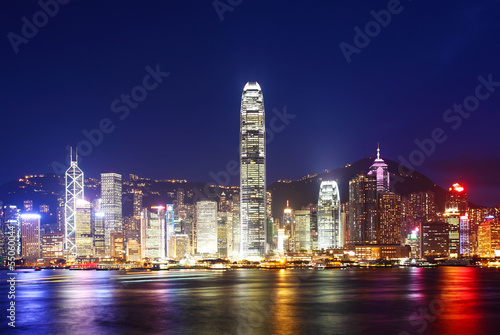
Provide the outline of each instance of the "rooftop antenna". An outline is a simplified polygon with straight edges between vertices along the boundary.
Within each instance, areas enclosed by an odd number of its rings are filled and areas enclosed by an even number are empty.
[[[377,160],[380,160],[380,149],[379,142],[377,142]]]

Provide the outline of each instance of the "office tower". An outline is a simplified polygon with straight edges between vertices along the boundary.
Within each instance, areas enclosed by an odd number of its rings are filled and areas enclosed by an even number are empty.
[[[121,259],[124,258],[124,253],[125,255],[124,248],[124,238],[123,233],[119,233],[115,232],[110,234],[111,247],[110,248],[110,256],[112,257]]]
[[[348,228],[349,208],[349,204],[350,203],[346,202],[341,204],[341,235],[342,239],[341,240],[341,247],[343,247],[347,244],[348,234]]]
[[[224,258],[228,257],[228,240],[227,235],[228,237],[227,230],[227,216],[228,212],[220,212],[220,210],[217,214],[217,251],[218,257]]]
[[[491,257],[500,257],[500,220],[493,217],[495,216],[487,216],[482,224],[478,228],[478,256],[488,258]]]
[[[84,198],[84,175],[82,171],[78,166],[77,160],[79,159],[77,153],[74,161],[71,148],[70,157],[70,166],[65,174],[65,231],[64,229],[65,237],[65,251],[68,256],[73,258],[77,255],[76,236],[76,226],[75,221],[76,215],[77,201]]]
[[[387,165],[384,160],[380,158],[380,149],[378,146],[377,151],[377,157],[372,165],[369,170],[368,175],[376,177],[376,186],[377,192],[390,192],[390,179]]]
[[[448,250],[449,238],[448,225],[443,222],[426,222],[422,224],[423,250],[423,256],[427,256],[431,255],[436,256],[448,256]]]
[[[410,257],[413,258],[420,258],[422,257],[421,252],[421,239],[422,241],[421,235],[421,231],[417,228],[411,232],[405,239],[405,246],[409,246],[410,248]]]
[[[111,255],[111,233],[122,233],[122,178],[120,174],[112,173],[101,173],[101,210],[105,215],[105,233],[106,255]]]
[[[401,196],[398,194],[390,192],[378,192],[378,227],[377,238],[378,244],[401,244],[402,240],[401,231]]]
[[[232,259],[239,259],[240,257],[241,243],[240,218],[240,197],[238,193],[233,193],[232,198],[232,238],[233,244]]]
[[[342,239],[340,235],[341,231],[340,222],[340,199],[339,190],[336,181],[322,181],[320,186],[318,202],[318,249],[341,248],[340,244]]]
[[[248,82],[244,88],[241,103],[240,127],[240,206],[241,258],[256,257],[263,257],[266,252],[266,173],[265,116],[263,96],[260,86],[257,82]]]
[[[434,192],[430,191],[426,191],[424,192],[412,193],[402,200],[403,206],[403,226],[402,228],[404,236],[417,228],[422,229],[422,225],[427,222],[435,222],[437,219],[435,196]]]
[[[92,232],[92,208],[91,203],[83,199],[78,199],[76,206],[75,220],[76,236],[76,253],[78,257],[82,257],[93,256],[94,254],[93,244],[94,244]]]
[[[138,220],[139,220],[142,207],[143,200],[143,196],[142,191],[138,190],[134,190],[133,193],[133,200],[132,198],[133,204],[133,216]]]
[[[167,204],[166,207],[165,234],[166,234],[165,239],[165,244],[166,242],[165,249],[167,258],[171,256],[168,254],[169,248],[169,242],[171,237],[174,233],[174,208],[173,204]]]
[[[161,206],[155,206],[150,209],[144,208],[141,214],[141,258],[146,258],[153,259],[165,257],[165,207]]]
[[[288,199],[287,201],[287,206],[284,210],[282,220],[282,226],[285,230],[284,249],[290,252],[293,252],[295,247],[295,229],[294,210],[290,207]]]
[[[295,244],[294,249],[296,252],[300,252],[307,251],[311,250],[311,211],[308,209],[304,210],[296,210],[294,214],[295,214]]]
[[[50,233],[48,234],[43,234],[41,238],[41,242],[42,256],[43,259],[59,259],[63,258],[64,253],[64,234],[60,233]]]
[[[459,226],[459,255],[462,256],[469,256],[470,252],[470,245],[469,241],[470,231],[469,219],[466,211],[465,215],[461,215],[460,217]]]
[[[106,257],[105,242],[105,214],[102,212],[94,212],[94,229],[93,231],[94,247],[95,257]]]
[[[467,196],[466,191],[464,186],[458,183],[455,183],[450,187],[446,197],[445,210],[452,209],[456,209],[461,217],[468,212],[468,207]]]
[[[169,253],[171,258],[178,260],[185,258],[185,256],[189,254],[190,252],[189,236],[186,234],[174,234],[171,238],[172,242],[169,247],[170,247]]]
[[[40,258],[40,214],[32,214],[24,213],[20,215],[21,233],[21,239],[22,247],[21,245],[22,258],[29,259],[36,259]]]
[[[349,197],[348,240],[348,244],[377,244],[377,182],[375,176],[370,176],[361,174],[353,178],[349,183]]]
[[[2,255],[8,254],[10,258],[11,257],[19,258],[21,254],[21,232],[19,220],[19,210],[16,206],[12,205],[4,205],[1,209],[2,224],[3,246],[4,253]],[[12,251],[12,242],[14,245]]]
[[[25,200],[24,203],[24,211],[27,212],[32,212],[33,210],[33,201],[31,200]]]
[[[444,220],[448,227],[449,237],[449,256],[457,258],[459,254],[460,240],[460,214],[457,207],[452,207],[445,210],[444,216]]]
[[[141,248],[139,234],[138,232],[133,232],[134,234],[133,236],[127,235],[126,248],[126,259],[127,261],[136,262],[140,262],[141,260]],[[128,235],[131,232],[127,232]]]
[[[196,253],[201,254],[217,254],[217,202],[210,200],[203,200],[197,202],[196,206],[197,210],[196,220],[197,222],[197,246]]]

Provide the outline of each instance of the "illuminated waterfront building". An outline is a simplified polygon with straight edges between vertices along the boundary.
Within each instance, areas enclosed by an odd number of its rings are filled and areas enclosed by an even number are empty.
[[[449,237],[448,226],[445,222],[426,222],[422,224],[423,250],[423,256],[427,256],[431,255],[438,256],[448,256],[449,241]]]
[[[410,257],[413,258],[421,258],[421,233],[419,229],[420,228],[417,228],[411,232],[406,238],[405,243],[405,245],[410,247]]]
[[[147,258],[152,259],[161,258],[165,258],[165,207],[161,206],[155,206],[150,209],[144,208],[141,214],[141,258]]]
[[[60,233],[51,233],[47,234],[43,234],[41,238],[41,245],[42,255],[41,255],[43,259],[59,259],[63,258],[64,242],[64,234]]]
[[[389,192],[390,190],[389,185],[390,187],[390,178],[387,165],[384,160],[380,158],[380,149],[378,146],[377,151],[377,157],[372,165],[369,170],[368,175],[375,177],[376,181],[376,188],[377,192]]]
[[[294,214],[295,214],[295,245],[294,249],[296,252],[307,251],[311,250],[311,214],[310,210],[296,210]]]
[[[467,243],[467,250],[469,246],[469,238],[468,219],[461,224],[461,217],[465,216],[468,212],[468,205],[465,187],[458,183],[455,183],[450,187],[446,197],[444,218],[446,223],[448,224],[449,234],[449,255],[452,257],[459,257],[465,250],[465,246]],[[463,254],[468,256],[468,251]],[[467,230],[467,238],[465,235]]]
[[[105,215],[105,241],[106,255],[111,255],[111,233],[122,233],[122,175],[115,173],[101,173],[101,210]]]
[[[426,191],[424,192],[412,193],[403,199],[402,200],[403,221],[402,226],[403,235],[405,235],[416,229],[417,227],[422,231],[422,225],[427,222],[435,222],[437,218],[435,197],[435,193],[431,191]]]
[[[21,234],[19,213],[19,209],[14,205],[4,205],[1,209],[1,214],[0,212],[2,226],[3,244],[3,248],[4,252],[10,251],[9,245],[9,241],[13,241],[14,245],[14,256],[16,259],[20,257],[21,253]],[[1,254],[4,255],[4,253]]]
[[[465,214],[467,215],[460,216],[459,227],[459,255],[462,256],[469,256],[470,247],[469,238],[470,234],[470,230],[469,219],[467,213]]]
[[[197,201],[196,208],[197,206],[197,249],[196,253],[201,254],[215,254],[218,252],[217,243],[217,202],[210,200]]]
[[[120,258],[120,259],[124,257],[124,238],[123,233],[116,233],[116,232],[110,234],[111,247],[110,250],[111,250],[110,255],[111,257]]]
[[[377,182],[375,176],[370,176],[361,174],[353,178],[349,183],[349,205],[348,210],[349,214],[348,221],[348,238],[347,240],[349,244],[377,244]]]
[[[459,253],[460,241],[460,215],[457,208],[449,208],[445,210],[444,216],[444,220],[448,227],[449,237],[449,241],[448,239],[449,244],[448,248],[449,252],[449,256],[454,257],[458,257]]]
[[[390,192],[378,192],[378,227],[377,238],[378,244],[401,244],[401,196],[398,194]]]
[[[318,201],[318,249],[332,249],[341,248],[340,242],[342,241],[342,237],[340,235],[341,231],[340,212],[340,196],[338,186],[335,181],[322,181],[320,187]]]
[[[75,220],[76,240],[76,246],[77,256],[80,257],[93,256],[94,254],[93,244],[94,244],[92,232],[92,208],[91,203],[83,199],[78,199],[76,206]]]
[[[285,232],[284,246],[285,250],[292,252],[295,251],[295,226],[294,211],[289,205],[289,201],[287,201],[287,206],[284,210],[282,219],[281,224],[282,222],[282,228],[284,228]]]
[[[240,197],[238,193],[234,193],[232,197],[232,239],[233,243],[232,244],[232,259],[239,259],[240,257],[241,246],[240,215]]]
[[[445,211],[449,209],[456,209],[460,216],[465,216],[468,211],[468,207],[467,196],[466,191],[464,186],[458,183],[454,183],[449,189],[446,199],[445,207]]]
[[[129,238],[127,239],[126,248],[126,260],[128,261],[135,262],[139,262],[141,259],[141,247],[140,242],[138,236],[136,237],[138,238]]]
[[[22,258],[29,259],[36,259],[40,258],[40,214],[31,214],[25,213],[20,215],[21,233],[21,246]]]
[[[170,258],[177,260],[183,259],[184,257],[190,253],[190,247],[189,236],[186,234],[174,234],[171,238],[171,242],[169,246],[170,248],[169,252]]]
[[[78,157],[77,153],[74,161],[71,148],[70,157],[70,166],[65,173],[65,217],[64,221],[65,245],[65,251],[68,257],[74,258],[77,254],[76,235],[76,225],[75,221],[76,219],[77,201],[84,199],[84,175],[82,171],[78,166]]]
[[[93,235],[94,245],[94,253],[96,257],[106,257],[105,248],[105,214],[101,212],[95,212],[94,215]]]
[[[481,224],[478,228],[478,256],[488,258],[491,257],[500,257],[500,220],[494,218],[494,216],[488,216],[484,219],[487,220]]]
[[[266,212],[266,149],[265,114],[262,90],[257,82],[248,82],[244,88],[241,101],[240,122],[240,224],[241,241],[240,245],[241,249],[240,258],[257,257],[263,257],[266,252],[267,227]]]
[[[169,245],[171,236],[174,234],[174,230],[175,226],[174,221],[174,208],[173,204],[167,204],[166,207],[165,234],[166,234],[165,239],[166,243],[165,250],[167,254],[168,255],[165,256],[170,257],[169,253]]]

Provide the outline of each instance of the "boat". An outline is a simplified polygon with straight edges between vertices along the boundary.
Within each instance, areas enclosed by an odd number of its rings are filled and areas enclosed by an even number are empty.
[[[315,263],[313,268],[317,270],[322,270],[326,268],[325,264],[323,263]]]
[[[41,268],[39,267],[35,267],[35,269],[33,270],[37,271],[41,271]]]

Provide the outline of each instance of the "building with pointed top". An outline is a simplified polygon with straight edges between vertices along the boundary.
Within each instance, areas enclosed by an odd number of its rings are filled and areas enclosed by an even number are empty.
[[[266,196],[266,147],[265,114],[263,96],[260,85],[256,82],[248,82],[244,87],[241,101],[240,120],[240,219],[241,247],[240,258],[263,257],[267,252]]]
[[[384,160],[380,158],[380,145],[377,148],[377,157],[374,162],[371,166],[369,170],[368,175],[372,175],[376,177],[377,192],[390,192],[390,178],[388,170],[388,165],[384,161]]]
[[[77,202],[84,199],[84,175],[82,171],[78,166],[78,153],[75,154],[75,160],[73,160],[72,147],[70,150],[70,166],[65,174],[65,225],[64,234],[65,252],[67,256],[76,257],[77,253],[76,234],[76,222]]]

